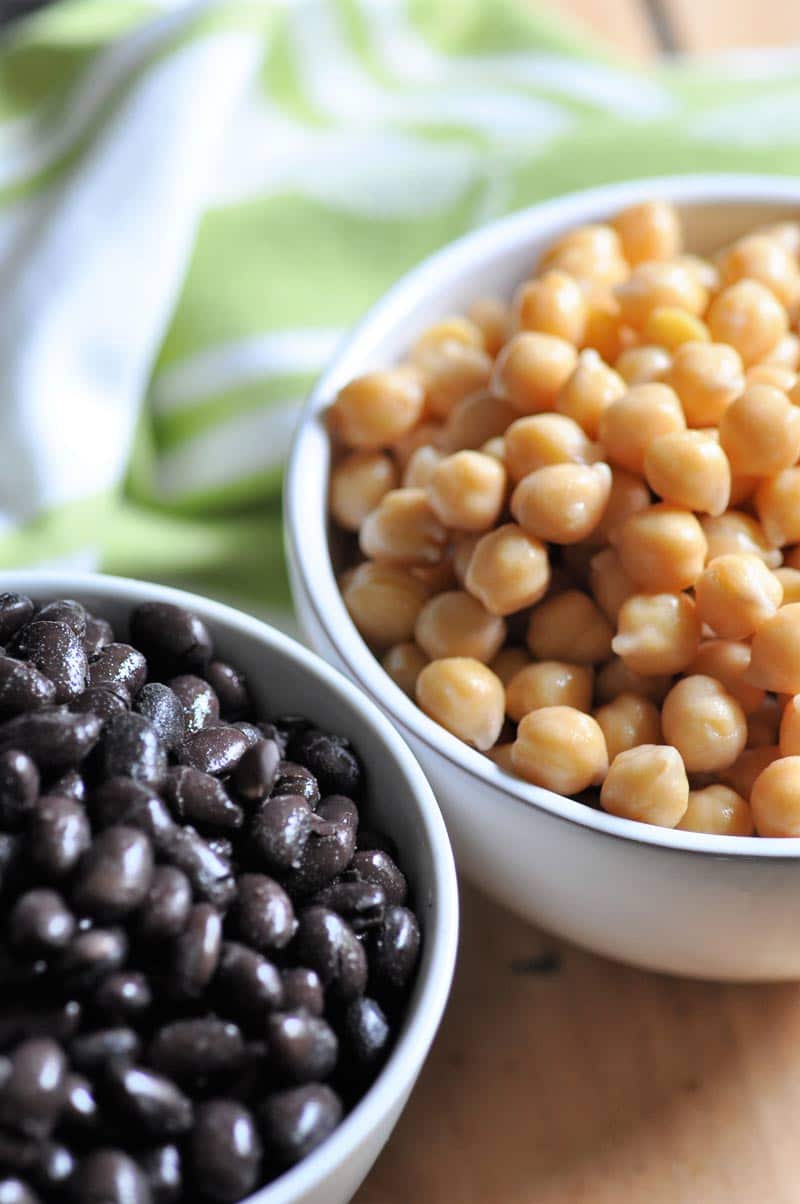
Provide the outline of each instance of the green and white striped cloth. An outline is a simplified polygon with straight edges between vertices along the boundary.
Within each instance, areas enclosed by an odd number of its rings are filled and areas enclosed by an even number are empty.
[[[345,330],[398,275],[440,245],[485,220],[564,190],[636,175],[703,169],[800,170],[800,48],[636,71],[537,14],[531,0],[197,0],[166,4],[128,0],[64,0],[12,28],[0,48],[0,565],[79,566],[180,581],[263,608],[286,606],[279,505],[281,471],[298,404]]]

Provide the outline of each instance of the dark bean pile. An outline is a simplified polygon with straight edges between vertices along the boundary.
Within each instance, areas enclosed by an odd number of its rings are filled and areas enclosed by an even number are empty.
[[[215,658],[210,632],[199,618],[173,605],[146,602],[131,613],[129,643],[117,642],[110,624],[70,599],[37,606],[27,597],[6,593],[0,601],[0,1204],[173,1204],[185,1201],[235,1202],[300,1160],[327,1137],[381,1069],[404,1008],[418,958],[420,933],[390,839],[358,824],[364,792],[359,759],[346,739],[319,730],[303,717],[257,717],[242,671]]]

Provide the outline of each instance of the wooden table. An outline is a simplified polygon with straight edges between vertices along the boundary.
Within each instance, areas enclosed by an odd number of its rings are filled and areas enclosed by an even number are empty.
[[[462,935],[458,967],[451,1000],[435,1047],[399,1126],[357,1198],[358,1204],[798,1204],[800,1197],[800,987],[785,985],[750,987],[684,982],[628,969],[559,944],[462,885]],[[641,62],[665,52],[800,42],[800,5],[790,0],[550,0],[560,15],[570,11],[595,33]]]

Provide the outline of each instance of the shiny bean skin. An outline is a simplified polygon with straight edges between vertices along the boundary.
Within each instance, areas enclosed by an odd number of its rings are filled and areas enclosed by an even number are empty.
[[[167,844],[175,831],[176,826],[164,802],[150,787],[126,777],[115,777],[108,780],[93,793],[91,801],[92,820],[102,829],[118,825],[137,828],[148,835],[158,849]]]
[[[140,1155],[138,1161],[147,1178],[153,1197],[153,1204],[176,1204],[180,1198],[183,1186],[182,1163],[180,1150],[176,1145],[168,1144],[151,1149]]]
[[[391,989],[400,990],[409,982],[417,963],[420,945],[420,932],[418,923],[413,913],[404,907],[394,906],[387,909],[382,924],[371,932],[370,974],[375,977],[376,982]]]
[[[213,1018],[174,1021],[158,1030],[149,1046],[147,1061],[154,1069],[181,1082],[208,1075],[233,1073],[241,1067],[245,1056],[245,1047],[240,1028],[233,1023]]]
[[[380,849],[360,850],[354,854],[347,873],[355,876],[358,880],[378,886],[383,890],[388,904],[402,905],[406,902],[407,892],[407,881],[389,854]]]
[[[32,1175],[37,1187],[44,1194],[46,1201],[65,1189],[75,1171],[76,1163],[74,1156],[68,1147],[60,1143],[51,1141],[44,1144],[41,1149],[37,1164],[33,1170]]]
[[[27,662],[0,654],[0,717],[9,718],[21,712],[39,709],[53,704],[56,699],[56,688],[53,682],[33,665]]]
[[[338,1041],[335,1033],[325,1020],[301,1009],[295,1012],[274,1012],[266,1019],[266,1030],[271,1068],[284,1079],[296,1083],[309,1082],[326,1079],[334,1070],[338,1056]]]
[[[8,928],[11,943],[26,956],[47,956],[60,952],[71,942],[75,931],[75,918],[60,895],[54,891],[42,888],[34,888],[18,898],[9,915]]]
[[[99,1071],[103,1071],[116,1060],[128,1061],[138,1058],[141,1051],[141,1041],[137,1033],[130,1027],[122,1026],[104,1029],[97,1029],[77,1037],[70,1043],[69,1052],[71,1066],[83,1074],[94,1076]]]
[[[175,866],[163,865],[155,868],[149,893],[139,913],[139,931],[144,940],[162,942],[179,936],[187,924],[192,902],[192,891],[188,876]]]
[[[33,601],[28,596],[12,593],[0,594],[0,644],[5,644],[24,626],[32,619],[35,609]]]
[[[316,1016],[322,1016],[324,1012],[324,990],[319,975],[312,969],[300,967],[284,969],[281,973],[284,995],[283,1006],[285,1010],[292,1011],[303,1009]]]
[[[21,860],[22,844],[22,836],[18,834],[12,834],[0,831],[0,890],[4,889],[10,881]]]
[[[374,999],[364,996],[352,1001],[345,1010],[343,1020],[343,1037],[347,1051],[357,1063],[372,1067],[382,1062],[388,1050],[391,1038],[391,1031],[387,1018],[380,1006]]]
[[[221,947],[215,982],[220,1001],[220,1010],[227,1011],[236,1016],[261,1017],[265,1012],[281,1007],[284,1001],[284,987],[281,975],[274,965],[254,949],[238,942],[224,941]]]
[[[79,764],[96,745],[102,729],[102,720],[94,714],[74,714],[57,710],[45,710],[18,715],[0,725],[0,752],[10,749],[17,749],[28,754],[40,770],[58,771],[73,768]]]
[[[128,940],[123,930],[118,928],[93,928],[86,931],[79,931],[65,951],[58,964],[59,972],[70,989],[80,993],[92,990],[107,976],[120,969],[128,955]]]
[[[0,1204],[40,1204],[40,1197],[34,1193],[32,1189],[20,1179],[3,1177],[0,1181]]]
[[[83,604],[73,599],[60,599],[44,604],[36,615],[36,621],[61,622],[67,625],[77,637],[83,640],[86,634],[87,614]]]
[[[336,912],[357,932],[361,932],[382,922],[386,903],[386,895],[382,887],[371,883],[355,881],[337,881],[317,892],[310,900],[311,904],[325,907]]]
[[[26,1137],[40,1139],[48,1137],[56,1124],[65,1096],[68,1065],[63,1050],[55,1041],[47,1038],[33,1038],[19,1045],[11,1058],[10,1072],[0,1091],[0,1122]]]
[[[325,1084],[309,1084],[275,1093],[268,1097],[261,1109],[261,1121],[268,1152],[274,1155],[277,1161],[286,1166],[293,1165],[305,1157],[335,1129],[342,1117],[342,1106],[338,1096]]]
[[[26,1039],[37,1037],[47,1037],[62,1043],[73,1036],[81,1023],[83,1012],[80,1002],[74,1000],[55,1006],[45,1006],[33,1007],[28,1003],[15,1005],[7,999],[0,1015],[0,1049],[8,1049]]]
[[[91,686],[111,685],[124,687],[131,697],[135,697],[141,689],[147,679],[147,663],[142,653],[128,644],[112,642],[104,647],[97,657],[89,665],[89,682]]]
[[[117,826],[107,829],[97,836],[81,862],[73,890],[73,898],[79,909],[87,914],[103,919],[117,918],[137,909],[145,901],[152,882],[154,867],[153,849],[149,838],[137,828]]]
[[[202,672],[212,657],[213,646],[210,634],[204,622],[183,608],[169,603],[153,602],[142,604],[135,609],[131,617],[131,641],[159,670],[164,679],[185,673]]]
[[[278,883],[265,875],[248,873],[241,876],[238,883],[237,925],[241,937],[247,944],[261,952],[284,948],[296,933],[297,925],[291,899]]]
[[[246,750],[231,777],[231,785],[237,796],[248,802],[261,802],[269,795],[276,778],[280,761],[280,751],[275,741],[263,739]]]
[[[191,1100],[169,1079],[147,1068],[128,1064],[124,1062],[117,1062],[109,1065],[104,1081],[108,1098],[125,1119],[150,1136],[172,1138],[184,1134],[192,1127],[193,1111]]]
[[[101,776],[105,779],[118,776],[128,777],[158,790],[162,787],[166,777],[167,765],[166,749],[151,721],[140,714],[128,712],[113,717],[106,723],[98,751]]]
[[[202,903],[194,906],[191,910],[185,927],[175,944],[170,975],[170,985],[173,996],[182,999],[200,998],[215,974],[219,958],[222,939],[222,922],[219,914],[210,904]]]
[[[275,797],[287,795],[297,795],[304,799],[310,808],[315,808],[318,804],[321,797],[318,783],[313,774],[303,766],[283,759],[279,764],[273,784],[271,793]]]
[[[146,976],[139,970],[127,970],[110,975],[101,982],[92,1000],[93,1009],[102,1019],[104,1023],[134,1023],[148,1012],[153,1002],[153,994]]]
[[[71,1129],[82,1131],[95,1129],[99,1122],[99,1109],[91,1082],[85,1076],[70,1072],[66,1077],[65,1098],[61,1121]]]
[[[233,727],[242,732],[248,743],[249,748],[260,741],[263,737],[261,730],[254,724],[245,721],[237,720],[232,723]]]
[[[298,795],[272,796],[259,808],[253,819],[250,833],[253,846],[267,869],[276,872],[285,871],[300,865],[301,856],[314,822],[314,815],[305,799]]]
[[[32,813],[29,828],[29,855],[39,872],[49,879],[60,879],[71,873],[91,843],[91,831],[86,811],[82,804],[70,798],[53,795],[43,795],[37,801]]]
[[[203,679],[194,675],[188,674],[175,677],[168,683],[182,709],[186,737],[206,727],[218,724],[220,719],[220,704],[215,692],[209,683]]]
[[[37,619],[26,627],[24,633],[26,659],[52,683],[55,689],[54,699],[56,703],[68,702],[78,697],[86,689],[88,673],[88,662],[82,640],[68,625],[62,622],[42,622]]]
[[[69,770],[56,780],[50,787],[50,793],[71,798],[78,802],[85,803],[87,795],[85,780],[77,770]]]
[[[351,801],[340,796],[330,796],[321,803],[310,832],[301,854],[300,865],[286,877],[287,889],[303,894],[308,894],[317,890],[347,868],[354,854],[357,830],[358,816],[355,806]]]
[[[311,907],[300,914],[296,942],[297,955],[301,963],[315,970],[327,991],[338,1000],[346,1002],[364,992],[367,979],[367,959],[363,948],[348,925],[336,913],[321,907]]]
[[[202,1184],[204,1193],[212,1200],[221,1204],[233,1204],[251,1192],[258,1180],[262,1154],[261,1140],[252,1116],[248,1109],[232,1100],[220,1099],[206,1101],[198,1107],[196,1122],[191,1141],[191,1163],[196,1182]]]
[[[361,781],[361,770],[358,760],[346,741],[339,737],[311,729],[292,744],[292,755],[316,777],[322,795],[341,794],[347,796],[357,796]]]
[[[172,751],[181,745],[186,731],[183,707],[179,698],[170,687],[161,683],[154,682],[144,685],[138,692],[134,706],[135,711],[150,720],[166,749]]]
[[[40,780],[38,771],[33,761],[24,753],[12,749],[0,754],[0,829],[7,831],[16,831],[25,823],[35,804],[39,791]]]
[[[106,646],[114,641],[114,632],[110,623],[103,618],[87,615],[84,638],[84,648],[90,660],[98,655]]]
[[[71,704],[71,710],[76,713],[86,713],[90,712],[106,723],[115,716],[127,712],[130,708],[130,698],[125,687],[109,683],[102,685],[91,685],[76,699]]]
[[[236,888],[230,864],[216,853],[192,826],[177,827],[164,850],[165,857],[185,873],[196,895],[224,911],[231,903],[236,893]]]
[[[164,796],[177,820],[194,825],[203,831],[222,832],[236,830],[242,826],[244,815],[243,809],[231,800],[225,788],[218,779],[197,769],[182,766],[168,770],[164,791]]]
[[[153,1204],[153,1198],[147,1178],[136,1162],[129,1156],[121,1151],[112,1149],[98,1149],[89,1154],[81,1161],[72,1186],[73,1198],[80,1204]]]
[[[231,722],[249,715],[252,709],[252,701],[245,676],[236,668],[224,662],[216,660],[210,663],[206,672],[206,679],[215,692],[219,700],[221,714],[225,720]]]
[[[232,726],[214,726],[204,728],[188,736],[176,754],[180,763],[216,776],[227,775],[235,769],[248,747],[247,739],[242,732]]]

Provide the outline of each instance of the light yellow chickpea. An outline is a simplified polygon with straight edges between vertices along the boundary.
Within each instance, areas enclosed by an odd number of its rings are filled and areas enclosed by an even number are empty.
[[[519,671],[532,663],[530,656],[525,649],[515,646],[507,646],[502,648],[489,664],[489,668],[496,674],[506,688],[511,680]]]
[[[669,374],[673,358],[665,347],[649,344],[630,347],[622,351],[615,362],[615,370],[628,386],[632,386],[665,381]]]
[[[601,803],[606,811],[620,817],[674,829],[688,809],[689,783],[681,757],[676,748],[655,744],[644,744],[621,752],[611,764],[601,790]]]
[[[418,338],[411,351],[410,357],[413,362],[425,363],[430,352],[452,343],[484,350],[485,345],[482,330],[474,321],[459,315],[452,315],[441,320],[428,327]]]
[[[560,544],[570,544],[578,542],[589,536],[601,519],[610,495],[612,475],[609,466],[603,462],[589,466],[561,463],[546,466],[528,474],[517,485],[511,499],[511,512],[522,528],[538,538]]]
[[[594,224],[573,229],[551,244],[540,260],[539,271],[558,269],[587,284],[600,287],[612,287],[628,277],[629,267],[623,255],[621,242],[615,230],[610,225]]]
[[[340,390],[329,412],[332,430],[338,439],[349,448],[377,449],[392,443],[414,427],[422,415],[425,398],[423,385],[418,374],[412,370],[400,368],[395,370],[372,372],[355,379]]]
[[[686,668],[687,674],[708,676],[717,679],[731,695],[736,698],[746,715],[754,713],[762,706],[765,698],[765,691],[748,683],[745,679],[751,656],[749,644],[734,640],[713,639],[702,642],[693,661]]]
[[[769,364],[785,368],[795,373],[800,369],[800,336],[790,332],[781,339],[763,359],[761,363],[765,365]]]
[[[644,465],[646,479],[651,489],[667,503],[714,515],[722,514],[728,506],[731,486],[731,470],[725,453],[715,440],[702,431],[686,430],[658,436],[647,449]]]
[[[612,763],[618,754],[628,749],[645,744],[658,745],[662,741],[660,714],[653,702],[643,696],[632,693],[623,693],[614,700],[595,710],[594,715],[605,736],[609,759]]]
[[[796,372],[781,365],[762,362],[747,369],[745,376],[745,386],[749,387],[753,385],[764,384],[788,393],[796,382],[797,376]]]
[[[666,381],[676,392],[680,400],[688,426],[698,428],[713,426],[718,423],[727,407],[744,389],[744,372],[741,358],[735,348],[720,343],[686,342],[676,349]]]
[[[612,642],[612,649],[633,672],[645,675],[660,675],[673,674],[683,671],[696,656],[700,641],[701,625],[693,598],[684,593],[661,593],[657,594],[638,594],[626,600],[619,611],[617,633]]]
[[[647,486],[640,476],[617,467],[612,467],[612,480],[608,502],[600,522],[590,537],[590,542],[601,546],[614,538],[616,533],[627,518],[631,515],[646,509],[651,505],[651,496]]]
[[[503,301],[495,297],[484,297],[474,302],[470,307],[468,313],[469,319],[481,330],[485,347],[491,356],[496,356],[510,334],[511,318],[509,306]]]
[[[622,352],[633,343],[635,337],[631,329],[623,324],[620,304],[610,292],[598,292],[594,287],[582,282],[587,290],[587,312],[584,339],[584,348],[598,353],[606,364],[613,364]]]
[[[481,537],[479,533],[457,533],[453,538],[451,546],[451,557],[455,576],[460,585],[464,585],[473,553]]]
[[[673,389],[665,384],[653,383],[632,386],[623,397],[611,403],[600,416],[599,439],[607,459],[615,465],[637,474],[643,474],[646,452],[652,441],[660,435],[684,430],[686,425],[679,399]]]
[[[420,672],[429,663],[428,659],[419,647],[412,641],[406,641],[395,645],[387,651],[381,662],[384,669],[397,685],[411,698],[415,697],[416,682]]]
[[[793,694],[800,692],[800,603],[794,603],[782,607],[770,618],[760,625],[753,638],[751,645],[751,662],[746,676],[748,681],[771,692]]]
[[[442,452],[430,445],[424,445],[415,450],[408,460],[403,473],[402,484],[403,488],[426,489],[429,485],[435,469],[444,457]]]
[[[781,757],[800,755],[800,694],[792,696],[786,704],[780,721],[778,742]]]
[[[397,469],[391,457],[382,452],[366,451],[354,451],[349,454],[336,467],[331,474],[330,497],[330,510],[335,521],[345,530],[357,532],[366,517],[379,503],[385,494],[398,485]]]
[[[501,526],[481,537],[472,552],[464,579],[465,588],[482,603],[490,613],[502,616],[510,615],[541,600],[547,591],[551,577],[547,549],[542,542],[515,524],[510,523]]]
[[[653,200],[632,205],[623,210],[613,219],[612,224],[620,238],[624,256],[632,266],[651,260],[670,260],[679,255],[682,247],[682,234],[680,218],[675,207],[671,203],[659,200]]]
[[[665,740],[679,751],[688,772],[713,772],[733,766],[747,744],[747,721],[740,704],[715,678],[698,675],[684,678],[675,685],[665,698],[661,714],[661,719]]]
[[[360,547],[365,556],[374,560],[413,565],[437,564],[441,559],[447,536],[446,530],[431,508],[426,491],[419,489],[395,489],[385,494],[378,506],[365,518],[360,531]]]
[[[782,553],[769,542],[758,520],[743,511],[729,510],[721,516],[705,516],[700,520],[708,544],[707,563],[719,556],[731,553],[751,553],[758,556],[771,568],[777,568],[782,562]]]
[[[602,781],[608,769],[608,758],[602,729],[592,717],[570,706],[545,706],[524,716],[520,722],[511,753],[512,766],[520,776],[533,784],[564,795],[575,794]]]
[[[510,743],[498,744],[486,752],[486,756],[500,768],[510,775],[516,776],[511,757],[511,751],[514,745]]]
[[[720,258],[718,263],[722,287],[727,287],[745,279],[757,281],[773,293],[782,306],[789,308],[795,303],[800,286],[800,275],[796,258],[779,240],[762,234],[752,234],[742,238],[732,245]]]
[[[629,279],[616,287],[615,295],[620,302],[623,320],[636,329],[642,330],[652,310],[665,306],[678,308],[696,316],[701,316],[705,311],[708,301],[708,293],[697,277],[684,263],[673,260],[669,262],[654,261],[641,263],[633,269]]]
[[[658,503],[628,517],[615,533],[614,542],[625,570],[632,579],[648,590],[663,592],[675,592],[693,586],[703,569],[707,547],[702,528],[696,517],[689,512],[663,503]]]
[[[626,382],[617,372],[606,364],[595,350],[587,348],[579,354],[575,369],[555,399],[555,408],[558,413],[573,420],[581,427],[590,440],[597,439],[601,414],[607,406],[624,395],[626,391]]]
[[[558,394],[575,370],[578,353],[572,344],[554,335],[524,331],[511,338],[498,355],[491,379],[491,390],[494,395],[509,402],[518,413],[532,414],[552,409]]]
[[[517,418],[505,431],[505,454],[507,469],[512,480],[517,481],[532,471],[550,464],[565,463],[590,464],[596,459],[596,448],[579,425],[571,419],[558,413],[544,413]]]
[[[776,613],[782,602],[782,588],[780,582],[759,557],[753,554],[734,553],[721,556],[711,561],[699,576],[695,585],[695,597],[699,617],[719,636],[726,639],[744,639],[749,637],[768,619]]]
[[[463,591],[453,590],[436,595],[425,603],[419,613],[414,630],[415,641],[430,660],[457,657],[466,657],[486,663],[493,659],[505,640],[506,626],[502,618],[490,614],[477,599]]]
[[[770,697],[766,697],[760,708],[747,717],[747,728],[748,732],[746,747],[751,748],[756,747],[773,746],[779,742],[779,731],[781,722],[782,708],[777,699]]]
[[[765,768],[780,758],[780,749],[776,746],[760,746],[760,747],[745,749],[732,767],[721,771],[719,775],[722,782],[731,788],[742,797],[749,800],[752,794],[753,785]]]
[[[763,837],[800,837],[800,756],[787,756],[778,759],[767,766],[755,780],[750,797],[750,805],[756,832]]]
[[[428,499],[433,512],[444,525],[454,530],[473,531],[485,531],[497,521],[504,504],[506,489],[506,474],[504,466],[493,458],[476,451],[463,450],[446,457],[435,466],[428,487]]]
[[[624,569],[616,549],[608,547],[593,555],[590,562],[589,583],[591,592],[594,598],[612,624],[616,624],[621,607],[626,600],[638,591],[638,587]]]
[[[445,419],[456,405],[465,398],[487,388],[492,370],[492,357],[481,347],[452,339],[419,352],[415,362],[425,387],[425,399],[429,413],[439,419]]]
[[[456,403],[445,420],[441,436],[441,446],[446,450],[452,452],[464,449],[478,450],[489,438],[503,435],[506,429],[517,417],[516,411],[506,402],[485,391],[480,391]]]
[[[775,575],[780,582],[783,590],[783,600],[782,605],[800,602],[800,570],[785,565],[774,570]]]
[[[557,336],[577,346],[581,343],[585,330],[587,307],[584,292],[577,280],[563,271],[551,270],[537,278],[523,283],[516,292],[513,304],[514,319],[518,329],[540,332]]]
[[[680,830],[730,836],[751,836],[755,830],[749,803],[732,789],[720,784],[713,784],[700,789],[690,791],[687,809],[683,817],[676,827]]]
[[[589,596],[577,590],[571,589],[551,597],[547,597],[535,607],[531,615],[527,633],[527,643],[534,657],[539,660],[556,660],[579,664],[599,664],[608,659],[611,653],[612,628],[603,614]]]
[[[420,671],[416,684],[416,699],[421,709],[431,718],[463,741],[481,751],[485,751],[495,745],[502,729],[505,716],[505,694],[502,684],[486,665],[470,657],[452,657],[432,661]]]
[[[480,449],[485,455],[489,455],[496,459],[506,467],[506,455],[505,440],[503,436],[495,436],[484,443]]]
[[[591,666],[555,661],[540,661],[531,663],[520,669],[506,685],[506,710],[509,717],[516,722],[521,721],[525,715],[536,709],[555,706],[567,706],[583,712],[590,712],[594,683],[594,671]]]
[[[769,353],[788,331],[788,321],[786,311],[771,291],[758,281],[744,279],[722,290],[710,305],[706,319],[713,342],[728,343],[738,351],[746,368],[755,363]]]
[[[755,509],[766,537],[772,545],[778,546],[795,543],[800,539],[800,468],[792,467],[783,470],[761,481],[755,493]]]
[[[767,385],[755,385],[749,387],[732,402],[720,419],[719,427],[721,444],[730,462],[732,472],[764,476],[771,475],[794,464],[800,455],[800,408],[794,406],[784,393]]]
[[[355,625],[368,644],[383,647],[407,641],[412,637],[418,616],[429,595],[426,585],[403,568],[389,564],[363,563],[349,573],[346,580],[340,583],[344,603]]]
[[[443,428],[442,423],[425,421],[419,424],[399,439],[393,442],[391,448],[391,453],[401,472],[405,469],[410,458],[417,449],[423,446],[433,446],[441,451]]]
[[[795,256],[800,255],[800,222],[787,220],[765,225],[757,229],[754,233],[766,236],[777,241],[791,254]]]
[[[644,675],[634,672],[619,656],[614,656],[597,671],[595,683],[595,700],[600,705],[612,701],[621,694],[630,693],[644,697],[656,704],[660,704],[674,683],[671,675]]]
[[[663,348],[671,354],[681,345],[688,342],[710,342],[710,335],[708,329],[701,319],[685,310],[672,306],[661,306],[650,311],[642,333],[645,343]]]
[[[684,253],[676,257],[677,261],[687,268],[698,281],[707,291],[711,295],[715,294],[719,289],[720,284],[718,268],[709,260],[690,253]]]

